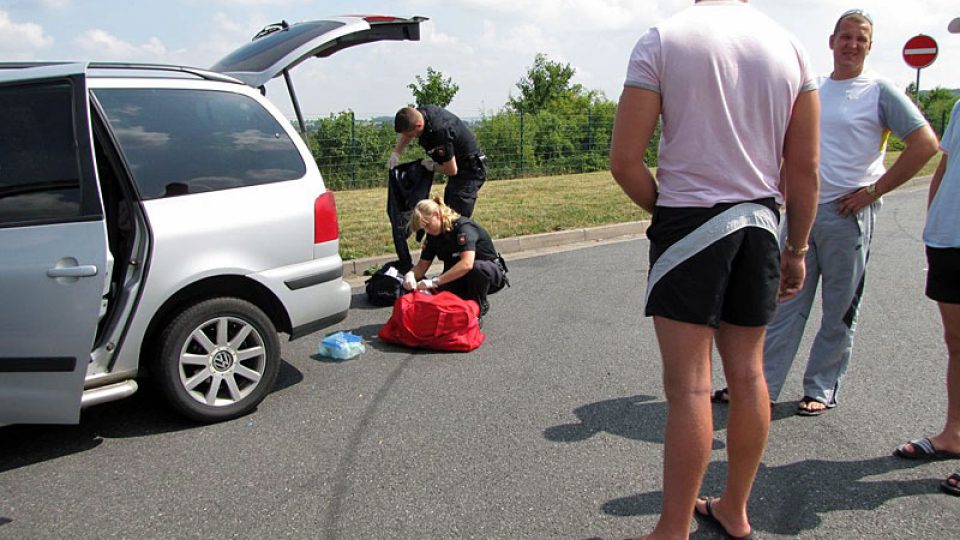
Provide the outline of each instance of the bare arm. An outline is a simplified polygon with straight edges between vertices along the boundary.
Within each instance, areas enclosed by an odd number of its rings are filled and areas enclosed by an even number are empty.
[[[398,134],[398,139],[393,151],[397,154],[401,154],[413,139],[413,137],[408,136],[402,133]]]
[[[661,99],[659,94],[654,91],[632,87],[625,87],[618,104],[613,132],[610,156],[611,173],[626,195],[639,206],[652,214],[656,203],[657,195],[657,185],[652,173],[644,161],[644,153],[653,134],[661,109]]]
[[[818,166],[819,162],[819,129],[820,107],[818,91],[800,93],[795,103],[784,141],[782,176],[785,185],[782,189],[786,195],[786,209],[788,218],[787,243],[794,248],[806,247],[817,209],[819,190]],[[804,256],[796,254],[785,248],[781,254],[781,270],[780,301],[786,300],[796,295],[802,288],[805,276]]]
[[[910,133],[904,140],[904,150],[886,173],[878,179],[875,185],[877,196],[889,193],[913,177],[936,153],[938,149],[938,144],[936,136],[929,125],[925,125]],[[867,192],[866,188],[862,188],[847,195],[840,199],[840,214],[847,215],[855,213],[877,200]]]
[[[948,154],[943,154],[936,170],[933,175],[929,188],[928,201],[927,205],[928,210],[938,190],[946,171],[948,159]]]
[[[414,276],[416,280],[423,279],[432,264],[432,260],[420,259],[413,269]]]
[[[435,168],[435,172],[439,172],[447,176],[455,176],[458,172],[458,167],[456,161],[456,157],[452,155],[451,159],[441,164],[437,163]]]
[[[445,272],[438,276],[437,284],[440,285],[454,281],[461,278],[472,270],[474,266],[476,252],[471,250],[460,251],[459,261]]]

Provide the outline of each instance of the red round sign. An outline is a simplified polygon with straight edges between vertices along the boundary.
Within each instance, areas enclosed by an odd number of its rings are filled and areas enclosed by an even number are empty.
[[[908,65],[914,68],[919,69],[927,67],[931,65],[937,57],[938,51],[938,47],[936,42],[932,37],[921,34],[908,39],[903,49],[903,58]]]

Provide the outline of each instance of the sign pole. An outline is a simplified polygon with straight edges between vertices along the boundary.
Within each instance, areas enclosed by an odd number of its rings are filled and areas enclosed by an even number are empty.
[[[920,106],[919,98],[920,86],[920,78],[921,70],[919,67],[916,71],[917,73],[915,89],[915,103],[919,109]]]

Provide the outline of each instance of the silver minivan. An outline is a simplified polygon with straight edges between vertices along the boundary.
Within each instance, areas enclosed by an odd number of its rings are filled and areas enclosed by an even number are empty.
[[[279,74],[291,85],[288,69],[310,56],[325,56],[352,45],[387,39],[419,40],[419,19],[349,16],[305,23],[272,25],[207,71],[180,66],[91,63],[2,64],[0,72],[0,423],[77,423],[82,407],[130,396],[145,373],[175,409],[196,421],[220,421],[248,413],[272,390],[281,364],[278,331],[294,339],[345,319],[350,304],[351,288],[343,281],[336,205],[304,140],[264,96],[263,86]]]

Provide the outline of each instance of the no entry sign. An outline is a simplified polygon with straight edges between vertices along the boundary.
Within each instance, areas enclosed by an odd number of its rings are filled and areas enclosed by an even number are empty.
[[[938,53],[938,47],[936,42],[932,37],[921,34],[908,39],[903,49],[903,57],[905,61],[909,66],[917,69],[921,69],[930,66],[936,58]]]

